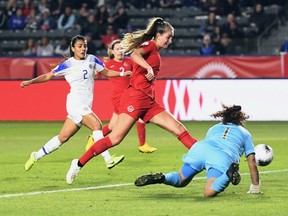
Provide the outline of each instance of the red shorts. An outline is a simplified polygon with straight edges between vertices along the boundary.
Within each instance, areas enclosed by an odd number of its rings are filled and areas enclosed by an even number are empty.
[[[142,92],[131,87],[126,90],[122,96],[120,105],[119,109],[119,113],[125,113],[127,114],[136,120],[140,118],[145,122],[147,122],[156,115],[164,111],[165,111],[165,109],[153,99]]]
[[[117,97],[118,98],[112,98],[111,102],[112,101],[113,108],[113,112],[119,115],[119,110],[121,98]]]

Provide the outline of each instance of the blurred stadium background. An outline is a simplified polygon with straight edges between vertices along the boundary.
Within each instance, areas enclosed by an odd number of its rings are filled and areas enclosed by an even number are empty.
[[[86,35],[88,42],[88,52],[101,58],[106,55],[106,47],[112,40],[122,37],[124,33],[145,28],[149,18],[159,16],[171,23],[175,29],[175,35],[172,46],[161,52],[163,57],[158,96],[164,106],[181,120],[205,120],[209,114],[217,109],[221,103],[240,103],[247,106],[254,120],[288,120],[287,112],[288,106],[283,99],[288,97],[285,89],[287,85],[288,69],[286,52],[288,48],[288,2],[284,0],[145,0],[26,0],[0,0],[0,92],[0,100],[5,102],[6,106],[1,107],[0,120],[62,120],[65,115],[65,98],[68,88],[62,84],[63,80],[58,80],[42,86],[23,89],[19,89],[19,80],[32,78],[47,72],[51,69],[51,63],[55,63],[64,55],[69,53],[69,41],[74,35],[79,34]],[[102,109],[95,105],[95,112],[104,120],[109,120],[111,109],[107,95],[110,91],[106,89],[107,93],[95,97],[94,104],[102,104]],[[107,85],[102,76],[95,85],[98,92]],[[59,104],[53,111],[47,104]],[[278,113],[278,115],[259,114],[261,108],[264,113]],[[45,116],[39,114],[48,112]],[[273,108],[278,107],[277,112]]]

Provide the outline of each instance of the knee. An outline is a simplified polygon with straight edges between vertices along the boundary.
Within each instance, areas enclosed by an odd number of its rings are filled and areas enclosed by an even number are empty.
[[[59,135],[58,138],[59,140],[62,144],[68,141],[70,138],[69,136],[61,135]]]
[[[116,145],[117,145],[123,140],[124,136],[120,135],[116,134],[118,135],[114,134],[110,134],[108,135],[110,139],[113,146]]]

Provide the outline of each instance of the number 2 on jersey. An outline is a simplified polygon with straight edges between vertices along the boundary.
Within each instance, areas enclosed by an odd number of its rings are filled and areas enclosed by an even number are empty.
[[[84,72],[83,77],[84,79],[88,79],[88,71],[87,70],[83,70],[83,74]]]

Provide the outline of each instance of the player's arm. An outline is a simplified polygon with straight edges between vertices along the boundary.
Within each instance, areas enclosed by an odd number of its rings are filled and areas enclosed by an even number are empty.
[[[37,77],[36,78],[21,82],[20,86],[23,88],[23,87],[28,86],[32,84],[34,84],[46,82],[50,80],[54,77],[54,72],[52,71],[50,72],[49,72],[45,74],[41,75]]]
[[[148,81],[152,80],[154,77],[154,73],[152,67],[147,63],[143,57],[144,53],[145,55],[145,50],[141,47],[136,49],[135,49],[131,55],[131,59],[136,63],[147,70],[147,74],[145,75]]]
[[[248,155],[247,160],[250,172],[251,182],[252,182],[250,186],[250,191],[249,189],[248,193],[253,194],[261,193],[260,188],[260,181],[259,174],[255,159],[255,154],[253,153]]]
[[[131,71],[119,72],[121,73],[111,70],[110,70],[106,68],[105,68],[101,71],[101,75],[102,74],[107,77],[112,77],[127,76],[131,76],[132,72]]]

